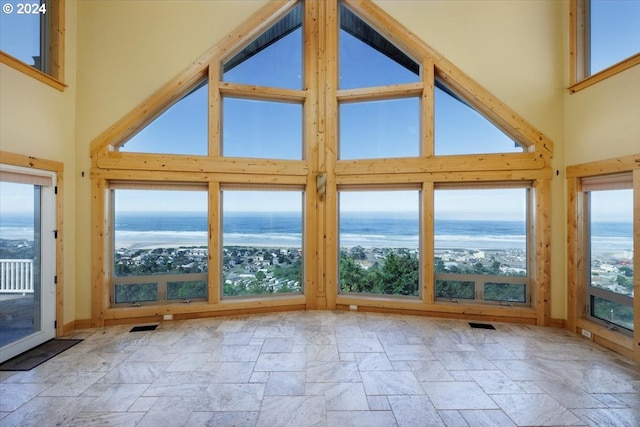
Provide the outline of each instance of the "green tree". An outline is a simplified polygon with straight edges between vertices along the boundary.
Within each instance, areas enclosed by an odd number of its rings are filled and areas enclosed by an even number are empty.
[[[340,287],[342,292],[371,292],[365,288],[367,288],[366,272],[364,270],[354,259],[343,251],[341,251],[340,262]]]
[[[619,273],[623,275],[628,278],[634,277],[633,276],[633,269],[627,266],[622,266],[618,268]]]

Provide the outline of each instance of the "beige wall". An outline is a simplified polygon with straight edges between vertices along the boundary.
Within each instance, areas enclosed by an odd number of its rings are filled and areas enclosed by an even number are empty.
[[[640,153],[640,66],[635,66],[606,80],[575,93],[565,95],[565,150],[566,166],[627,155]]]
[[[76,183],[74,142],[75,138],[76,60],[77,9],[75,2],[67,0],[66,5],[66,48],[64,65],[65,71],[65,83],[69,86],[61,92],[6,65],[0,63],[0,150],[61,162],[64,166],[64,227],[62,236],[64,251],[64,324],[75,319],[76,304],[75,293],[76,283],[75,278],[76,254],[75,239],[76,235],[75,222],[75,187]]]
[[[1,149],[61,161],[65,163],[65,250],[66,262],[65,321],[90,318],[90,214],[89,145],[94,138],[198,57],[263,5],[265,1],[85,1],[67,0],[67,29],[66,81],[70,86],[63,94],[2,65],[0,77]],[[553,0],[487,1],[401,1],[375,0],[380,6],[552,139],[555,144],[553,167],[561,173],[553,182],[552,318],[566,317],[564,165],[638,152],[640,86],[631,84],[640,80],[640,67],[635,68],[571,96],[563,88],[566,83],[566,37],[567,3]]]

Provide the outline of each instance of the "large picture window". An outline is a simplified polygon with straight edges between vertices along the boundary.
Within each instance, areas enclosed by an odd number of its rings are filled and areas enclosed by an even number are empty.
[[[419,245],[420,223],[420,195],[419,191],[395,190],[373,191],[349,191],[345,189],[340,192],[339,229],[340,252],[339,261],[340,292],[345,293],[376,294],[403,296],[418,296],[420,287],[420,256]]]
[[[583,179],[583,188],[587,212],[585,219],[586,240],[588,245],[587,270],[585,275],[588,279],[587,294],[587,314],[592,319],[623,330],[632,331],[634,323],[633,300],[634,296],[633,203],[633,195],[631,174]]]
[[[207,296],[208,246],[207,227],[207,191],[199,191],[192,186],[154,186],[150,185],[145,188],[137,188],[133,185],[113,183],[112,188],[114,237],[113,244],[113,292],[112,305],[134,305],[172,301],[204,300]]]
[[[303,289],[303,193],[299,191],[247,190],[226,189],[222,193],[222,203],[223,207],[222,222],[223,235],[222,240],[222,267],[223,297],[280,295],[284,294],[301,293]]]
[[[462,300],[508,304],[530,304],[528,242],[530,194],[529,188],[496,188],[442,185],[437,187],[434,199],[435,225],[434,236],[435,296],[439,299],[458,301]]]

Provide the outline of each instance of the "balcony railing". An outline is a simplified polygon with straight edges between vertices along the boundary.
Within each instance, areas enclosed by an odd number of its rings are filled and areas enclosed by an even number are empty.
[[[34,292],[34,262],[30,259],[2,259],[0,262],[0,294],[25,294]]]

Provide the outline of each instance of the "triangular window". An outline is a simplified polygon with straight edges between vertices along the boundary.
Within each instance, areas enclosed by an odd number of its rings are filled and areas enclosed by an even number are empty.
[[[419,82],[420,78],[420,65],[413,60],[346,7],[340,3],[340,21],[339,50],[340,58],[339,85],[340,89],[347,89]]]
[[[451,155],[523,152],[524,148],[483,116],[462,98],[441,82],[436,79],[435,92],[435,133],[435,155]]]
[[[302,28],[303,6],[299,4],[280,20],[223,65],[223,81],[233,83],[294,89],[303,89],[303,57]]]
[[[120,147],[120,151],[127,152],[196,155],[208,155],[208,84],[204,81],[162,113],[155,119]]]

